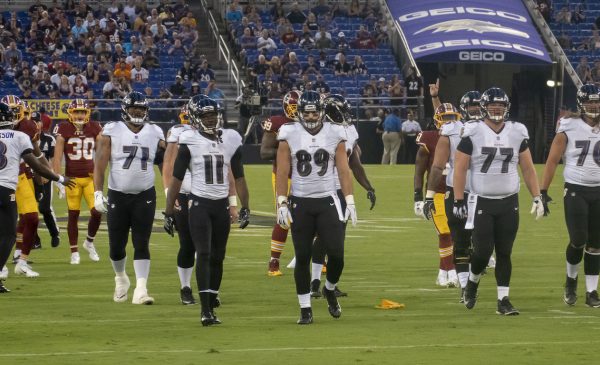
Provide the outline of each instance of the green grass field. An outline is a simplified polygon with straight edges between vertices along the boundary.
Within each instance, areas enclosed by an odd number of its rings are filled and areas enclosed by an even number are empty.
[[[368,174],[377,191],[378,202],[374,210],[369,212],[364,191],[356,183],[359,225],[347,228],[346,265],[340,286],[350,296],[341,299],[343,314],[339,321],[329,317],[324,299],[313,301],[314,325],[298,327],[295,323],[299,313],[292,270],[283,269],[284,276],[272,279],[266,276],[273,214],[270,166],[246,166],[246,173],[251,192],[252,224],[245,230],[233,229],[230,237],[221,292],[222,306],[217,312],[223,322],[221,326],[202,328],[199,319],[199,306],[182,306],[179,302],[179,283],[176,268],[177,240],[162,232],[162,221],[157,219],[151,241],[152,265],[148,287],[156,302],[152,307],[113,302],[114,276],[109,262],[106,228],[103,224],[95,242],[102,260],[94,264],[83,251],[80,266],[70,266],[64,201],[56,200],[57,216],[61,217],[62,242],[59,248],[50,248],[47,231],[40,229],[45,248],[32,252],[33,268],[42,274],[38,279],[16,278],[12,271],[6,283],[13,292],[0,297],[2,351],[0,355],[0,364],[228,364],[523,364],[577,364],[592,361],[599,343],[600,310],[584,306],[584,280],[580,280],[579,301],[574,308],[562,303],[562,287],[564,280],[564,250],[568,239],[562,212],[562,178],[558,175],[549,194],[555,198],[550,218],[537,222],[528,214],[531,200],[524,186],[521,195],[521,224],[513,254],[512,303],[522,311],[519,317],[501,317],[495,314],[496,292],[493,274],[483,276],[478,304],[471,312],[458,302],[459,289],[438,289],[434,284],[438,266],[437,240],[432,224],[413,216],[412,166],[366,166]],[[373,308],[384,297],[404,304],[406,309],[387,311]],[[285,265],[294,256],[290,238],[282,259]],[[134,283],[133,267],[130,260],[126,270]],[[157,190],[162,197],[162,184],[157,184]]]

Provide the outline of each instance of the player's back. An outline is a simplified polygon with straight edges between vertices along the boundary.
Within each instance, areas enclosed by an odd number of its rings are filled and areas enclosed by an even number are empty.
[[[429,175],[433,164],[437,143],[439,139],[440,135],[439,130],[428,130],[420,133],[417,137],[416,141],[418,145],[424,147],[428,152],[427,171]],[[441,179],[439,184],[436,188],[436,192],[445,192],[446,186],[444,179]]]

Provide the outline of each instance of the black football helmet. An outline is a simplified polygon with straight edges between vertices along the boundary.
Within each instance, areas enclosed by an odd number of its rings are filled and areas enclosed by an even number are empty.
[[[298,119],[305,129],[311,133],[317,132],[321,128],[323,121],[323,106],[320,94],[315,91],[304,91],[298,101]]]
[[[121,104],[122,113],[122,117],[125,122],[130,123],[136,125],[141,125],[145,123],[148,118],[148,108],[149,110],[148,102],[145,96],[141,93],[136,91],[132,91],[126,95]],[[129,108],[143,108],[143,113],[132,115]]]
[[[215,134],[218,129],[222,128],[223,121],[222,116],[222,107],[217,101],[203,94],[199,94],[191,98],[188,103],[187,107],[190,124],[201,132],[211,134]]]
[[[506,93],[501,89],[496,87],[492,87],[487,90],[482,94],[480,102],[481,107],[484,117],[489,119],[495,122],[500,122],[505,121],[508,117],[510,106],[510,102],[508,97]],[[500,113],[496,113],[492,114],[488,109],[489,104],[497,104],[499,103],[504,105],[504,110]]]
[[[15,118],[13,110],[11,109],[9,105],[3,102],[0,102],[0,128],[8,128],[12,129],[14,126],[14,118]]]
[[[473,91],[469,91],[462,96],[460,100],[459,107],[462,116],[465,121],[472,120],[479,120],[483,119],[483,114],[481,110],[480,99],[481,101],[481,92],[474,90]],[[473,110],[476,109],[476,112]]]
[[[581,86],[577,93],[577,105],[578,109],[581,114],[593,119],[600,116],[600,88],[593,84],[586,84]]]
[[[351,106],[347,100],[341,95],[337,94],[333,94],[323,99],[323,105],[325,120],[330,122],[334,124],[349,124],[351,120]]]

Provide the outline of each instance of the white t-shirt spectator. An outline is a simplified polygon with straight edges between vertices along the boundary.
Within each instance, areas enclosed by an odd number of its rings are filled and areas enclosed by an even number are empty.
[[[135,68],[134,67],[131,71],[131,78],[132,82],[146,82],[149,76],[149,71],[142,67],[139,70]]]
[[[266,39],[262,37],[259,37],[257,41],[257,48],[259,51],[265,49],[268,51],[272,50],[277,49],[277,45],[276,44],[272,38],[268,37]]]
[[[74,85],[75,83],[75,79],[77,75],[71,75],[67,78],[69,79],[69,83],[70,85]],[[85,75],[83,73],[78,75],[81,76],[83,84],[88,85],[87,79]]]

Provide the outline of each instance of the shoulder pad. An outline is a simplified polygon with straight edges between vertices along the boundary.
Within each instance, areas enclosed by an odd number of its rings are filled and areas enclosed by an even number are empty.
[[[228,144],[236,147],[242,145],[242,138],[240,134],[236,131],[231,129],[223,129],[222,132],[222,139]]]
[[[557,134],[561,132],[565,133],[571,131],[575,128],[576,124],[576,119],[570,118],[561,118],[558,122]]]
[[[182,144],[193,144],[197,136],[198,135],[194,129],[190,129],[183,131],[179,136],[179,143]]]
[[[102,134],[106,136],[111,136],[115,132],[118,125],[118,123],[116,122],[109,122],[105,124],[102,129]]]
[[[513,121],[515,130],[525,139],[529,139],[529,134],[527,129],[525,125],[521,123],[517,122],[514,122]]]
[[[442,126],[440,130],[440,135],[444,136],[448,136],[453,135],[460,133],[460,127],[462,127],[463,126],[456,123],[458,122],[453,122],[451,123],[447,123],[443,125]]]
[[[461,134],[461,138],[474,136],[476,133],[479,127],[479,121],[472,121],[474,122],[470,122],[466,123],[462,129]]]

